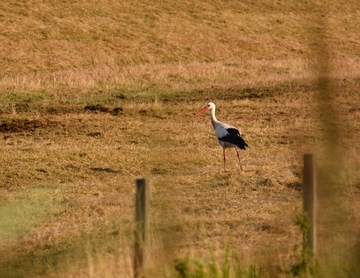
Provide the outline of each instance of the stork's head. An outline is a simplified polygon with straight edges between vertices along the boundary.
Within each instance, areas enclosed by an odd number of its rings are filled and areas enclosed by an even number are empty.
[[[212,110],[215,109],[215,104],[212,102],[207,103],[199,112],[198,111],[196,115],[200,115],[201,114],[208,110]]]

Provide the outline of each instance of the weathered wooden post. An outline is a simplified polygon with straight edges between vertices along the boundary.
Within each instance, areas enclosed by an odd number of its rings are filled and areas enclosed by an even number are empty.
[[[316,256],[317,248],[317,240],[316,235],[317,237],[316,216],[316,180],[315,159],[313,154],[305,154],[304,157],[303,187],[303,210],[306,215],[308,215],[311,225],[310,229],[307,232],[304,239],[304,247],[310,249],[314,257]]]
[[[148,260],[149,233],[149,229],[150,207],[150,184],[149,180],[145,178],[146,179],[136,179],[136,189],[135,212],[135,219],[136,223],[135,234],[134,257],[134,277],[136,278],[144,276],[144,272],[147,266]]]

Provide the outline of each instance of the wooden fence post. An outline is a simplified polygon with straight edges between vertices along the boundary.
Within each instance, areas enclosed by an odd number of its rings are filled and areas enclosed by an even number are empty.
[[[313,154],[305,154],[304,157],[303,187],[303,209],[304,213],[308,215],[310,220],[311,226],[304,239],[304,247],[310,249],[314,257],[316,256],[317,248],[317,240],[316,235],[317,237],[316,216],[316,178],[315,163],[315,159]]]
[[[136,189],[135,212],[135,219],[136,223],[135,234],[134,257],[134,277],[136,278],[144,276],[144,271],[147,266],[148,256],[149,234],[150,202],[150,184],[149,180],[145,178],[146,179],[136,179]]]

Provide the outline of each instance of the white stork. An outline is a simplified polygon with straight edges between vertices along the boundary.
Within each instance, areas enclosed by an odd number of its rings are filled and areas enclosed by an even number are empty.
[[[246,150],[245,149],[248,145],[241,136],[239,130],[232,126],[221,122],[216,119],[215,112],[216,107],[214,103],[209,102],[195,115],[199,115],[208,110],[210,111],[211,121],[220,144],[223,149],[224,169],[225,171],[226,155],[226,148],[235,148],[239,162],[240,168],[242,171],[242,166],[240,160],[240,155],[238,149]]]

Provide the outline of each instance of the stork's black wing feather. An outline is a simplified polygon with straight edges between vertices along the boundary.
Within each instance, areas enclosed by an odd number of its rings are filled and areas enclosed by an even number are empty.
[[[229,134],[221,138],[219,138],[219,140],[230,143],[237,146],[241,149],[245,150],[245,148],[249,146],[247,144],[245,141],[241,136],[239,131],[235,128],[228,128],[227,130]]]

